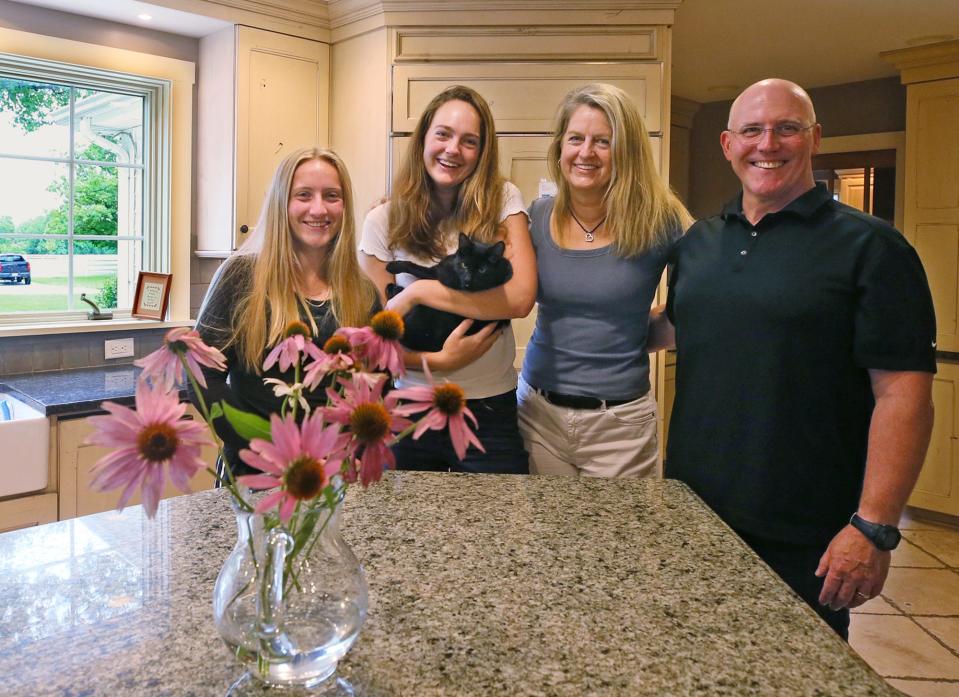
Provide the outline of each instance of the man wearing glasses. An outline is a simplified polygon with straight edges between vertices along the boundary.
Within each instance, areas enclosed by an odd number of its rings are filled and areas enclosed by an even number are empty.
[[[770,78],[750,86],[734,101],[720,142],[743,190],[719,215],[697,222],[676,245],[666,313],[675,328],[677,375],[665,473],[688,483],[758,554],[844,638],[848,637],[849,611],[881,592],[899,535],[897,524],[925,457],[932,425],[931,382],[935,369],[935,322],[928,284],[918,256],[901,234],[885,222],[835,201],[823,184],[814,182],[812,160],[820,145],[821,131],[809,95],[795,83]]]

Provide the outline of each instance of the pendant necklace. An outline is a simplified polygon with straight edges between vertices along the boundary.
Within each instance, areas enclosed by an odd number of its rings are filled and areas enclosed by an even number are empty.
[[[587,229],[585,225],[576,217],[574,213],[570,209],[570,215],[582,230],[585,235],[585,242],[590,243],[594,242],[594,237],[593,233],[606,221],[606,215],[591,229]]]

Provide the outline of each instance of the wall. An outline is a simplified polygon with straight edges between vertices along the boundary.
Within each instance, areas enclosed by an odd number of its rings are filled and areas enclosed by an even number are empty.
[[[88,43],[97,44],[193,62],[197,62],[199,54],[198,39],[163,32],[155,31],[95,18],[87,17],[5,0],[0,0],[0,27],[8,28]]]
[[[13,2],[0,0],[0,27],[197,63],[199,52],[198,40],[190,38]],[[78,334],[45,334],[33,336],[0,338],[0,376],[15,374],[106,365],[103,350],[103,340],[134,337],[135,357],[109,361],[111,365],[130,362],[160,346],[165,329],[112,332],[93,332]],[[201,272],[191,252],[191,278],[196,280]],[[195,249],[195,234],[190,249]]]
[[[809,92],[815,106],[818,120],[823,126],[823,137],[830,137],[905,130],[905,112],[906,90],[896,77],[811,89]],[[719,143],[720,133],[725,128],[731,101],[704,103],[695,116],[691,138],[689,208],[695,217],[703,217],[717,213],[727,201],[738,193],[740,186],[723,155]]]
[[[74,334],[59,334],[12,337],[0,337],[0,383],[3,376],[18,374],[109,365],[128,364],[160,347],[166,329],[141,330],[132,331],[93,332]],[[104,340],[134,338],[134,357],[106,360],[104,356]]]

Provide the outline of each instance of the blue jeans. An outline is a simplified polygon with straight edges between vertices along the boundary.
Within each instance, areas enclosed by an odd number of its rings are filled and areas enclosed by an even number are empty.
[[[482,452],[473,446],[469,447],[463,460],[458,460],[447,431],[427,431],[417,440],[407,437],[392,448],[399,470],[444,471],[483,473],[528,474],[528,455],[518,429],[516,391],[512,391],[488,398],[467,400],[467,405],[477,419],[478,425],[475,432],[486,452]],[[472,428],[472,423],[467,419],[467,424]]]

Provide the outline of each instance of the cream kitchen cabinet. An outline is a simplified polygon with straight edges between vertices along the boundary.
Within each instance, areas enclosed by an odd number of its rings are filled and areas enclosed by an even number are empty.
[[[959,351],[959,201],[959,76],[957,78],[909,85],[907,92],[907,111],[904,233],[917,250],[926,270],[935,305],[937,324],[937,342],[940,350]]]
[[[903,233],[916,249],[924,265],[935,307],[938,351],[959,352],[959,189],[959,39],[882,53],[882,57],[901,71],[901,80],[907,89]],[[931,445],[909,505],[959,516],[959,462],[956,445],[959,434],[959,364],[940,361],[933,385],[933,398],[936,413]]]
[[[37,495],[22,496],[0,500],[0,533],[56,521],[58,517],[57,503],[58,498],[56,493],[42,493]]]
[[[959,418],[959,363],[940,363],[933,384],[933,400],[935,408],[935,420],[929,449],[917,483],[908,504],[915,507],[959,516]]]
[[[489,104],[499,133],[543,133],[551,131],[556,108],[565,94],[574,87],[593,82],[607,82],[622,88],[636,103],[649,131],[661,131],[661,65],[657,63],[589,64],[572,64],[484,63],[480,64],[452,64],[400,65],[394,67],[393,78],[394,90],[392,127],[394,132],[412,132],[421,113],[434,96],[451,85],[461,84],[477,90]]]
[[[959,352],[959,189],[959,39],[882,53],[882,57],[901,70],[901,79],[907,90],[906,121],[905,182],[903,233],[916,249],[924,265],[934,300],[937,324],[937,344],[940,351]]]
[[[89,488],[93,478],[92,466],[110,450],[104,447],[84,444],[85,439],[95,430],[86,417],[58,421],[59,504],[59,520],[115,509],[120,491],[98,492]],[[210,474],[202,470],[192,478],[190,484],[193,491],[212,488],[214,480]],[[207,447],[202,454],[203,459],[212,467],[216,460],[216,449]],[[163,493],[163,498],[179,495],[183,492],[168,483]],[[198,414],[191,405],[186,412],[190,418],[200,419]],[[138,492],[130,500],[129,505],[139,504],[141,500]]]
[[[200,42],[197,160],[197,255],[215,257],[224,255],[241,244],[256,225],[264,195],[270,183],[275,166],[286,155],[299,147],[329,144],[330,57],[328,44],[238,25],[205,37]]]

